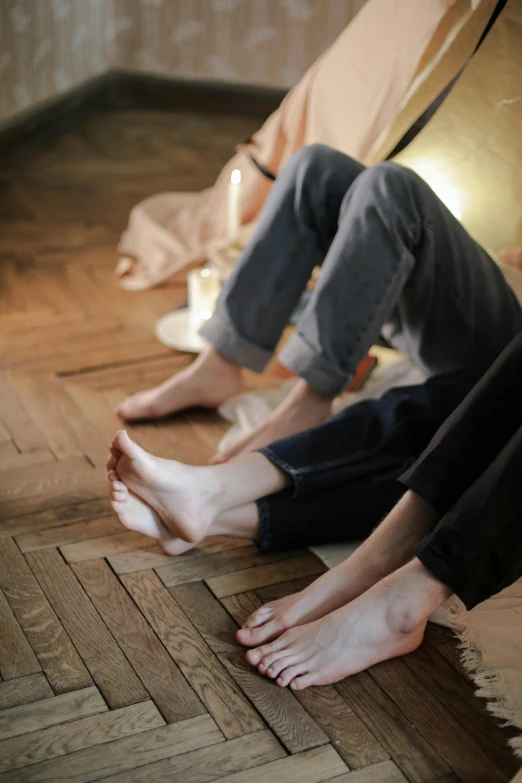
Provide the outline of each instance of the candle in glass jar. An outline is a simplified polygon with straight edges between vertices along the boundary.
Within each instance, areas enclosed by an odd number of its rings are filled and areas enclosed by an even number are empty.
[[[221,284],[218,274],[212,269],[204,268],[190,271],[187,276],[188,292],[188,306],[193,328],[199,328],[204,321],[209,319],[212,315],[220,292]]]
[[[240,201],[241,197],[241,173],[239,169],[234,169],[231,174],[231,178],[228,189],[227,233],[229,246],[238,246],[239,232],[241,221]]]

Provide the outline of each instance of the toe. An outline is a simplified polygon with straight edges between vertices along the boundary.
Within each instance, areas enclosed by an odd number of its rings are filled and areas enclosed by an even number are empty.
[[[111,453],[111,454],[106,464],[107,470],[110,471],[114,471],[117,466],[118,461],[119,457],[116,456]]]
[[[290,688],[293,690],[302,690],[313,685],[317,684],[317,680],[316,676],[312,673],[308,673],[301,676],[296,676],[290,683]]]
[[[281,635],[285,629],[284,629],[279,620],[273,620],[257,628],[249,629],[242,629],[237,633],[237,637],[240,642],[246,646],[256,647],[265,643],[271,641]]]
[[[291,666],[300,662],[296,656],[285,651],[277,657],[266,666],[264,672],[269,678],[276,679],[282,671]]]
[[[112,486],[113,490],[122,491],[120,492],[128,493],[128,487],[116,477],[113,479],[111,479]]]
[[[287,647],[287,646],[290,641],[287,637],[285,640],[286,633],[284,635],[272,642],[271,644],[263,645],[247,652],[246,657],[249,663],[256,666],[260,663],[262,659],[271,654]]]
[[[112,500],[116,502],[123,503],[127,500],[128,496],[128,493],[125,493],[121,491],[116,490],[114,491],[113,491],[111,496]]]
[[[296,681],[295,678],[299,678],[300,675],[305,675],[307,671],[307,666],[306,662],[301,662],[284,669],[282,673],[277,679],[277,684],[282,687],[286,687],[291,683]]]
[[[113,445],[121,451],[126,456],[130,459],[135,459],[140,455],[141,449],[130,437],[126,430],[118,430],[113,442]]]
[[[211,459],[210,459],[208,464],[211,465],[215,465],[222,464],[226,462],[228,458],[225,453],[220,453],[215,454]]]
[[[242,626],[243,629],[251,629],[257,627],[271,618],[272,609],[267,605],[261,607],[257,610],[251,615],[250,615]]]

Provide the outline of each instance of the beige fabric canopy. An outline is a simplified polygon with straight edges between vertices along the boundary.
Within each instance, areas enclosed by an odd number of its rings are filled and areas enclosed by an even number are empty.
[[[319,58],[255,135],[249,149],[259,161],[276,174],[299,147],[316,142],[325,143],[370,164],[384,159],[404,132],[459,71],[475,48],[495,5],[495,0],[405,0],[393,4],[386,0],[369,0],[332,46]],[[246,244],[271,186],[241,149],[224,168],[214,186],[200,193],[161,193],[147,199],[133,209],[120,246],[121,257],[117,270],[122,287],[133,290],[144,289],[161,281],[191,262],[204,259],[217,248],[226,246],[226,215],[227,187],[232,169],[239,168],[242,174],[242,218],[241,243]]]

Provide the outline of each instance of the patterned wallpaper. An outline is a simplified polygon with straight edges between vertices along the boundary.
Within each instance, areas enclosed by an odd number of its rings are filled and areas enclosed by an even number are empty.
[[[109,23],[112,17],[108,12],[112,9],[112,0],[108,3],[103,0],[0,0],[0,121],[20,113],[38,103],[63,92],[91,77],[107,69],[116,32]]]
[[[176,77],[288,87],[296,83],[307,68],[338,35],[362,6],[366,0],[0,0],[0,122],[7,119],[112,67]]]

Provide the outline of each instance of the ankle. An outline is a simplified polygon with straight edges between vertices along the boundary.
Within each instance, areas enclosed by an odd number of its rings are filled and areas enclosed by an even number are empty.
[[[387,615],[390,625],[397,633],[411,633],[421,625],[425,624],[429,617],[452,593],[449,587],[434,577],[418,559],[414,559],[394,573],[389,578],[394,584],[388,592],[389,598],[389,604]]]

